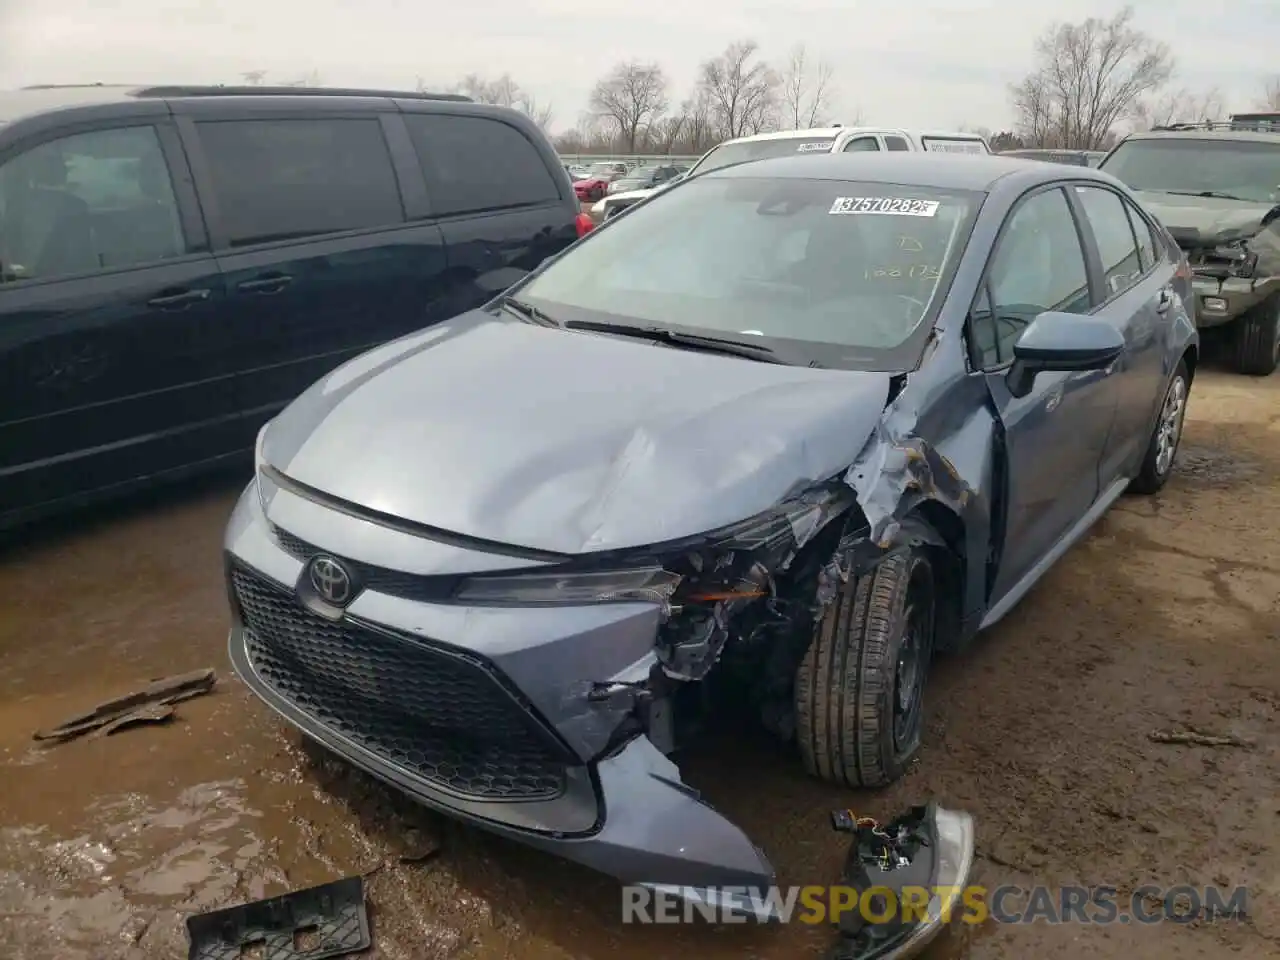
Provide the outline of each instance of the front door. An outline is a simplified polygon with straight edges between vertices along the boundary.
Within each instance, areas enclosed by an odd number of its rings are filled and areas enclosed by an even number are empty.
[[[1082,517],[1099,495],[1099,465],[1115,416],[1117,400],[1111,370],[1040,374],[1027,396],[1013,396],[1007,383],[1013,344],[1032,320],[1045,310],[1088,314],[1093,306],[1085,255],[1075,216],[1062,188],[1054,187],[1025,197],[1005,225],[981,293],[971,316],[971,335],[1005,434],[1004,537],[991,604],[997,604]]]
[[[236,394],[216,325],[222,293],[217,265],[208,251],[192,200],[181,211],[175,195],[191,196],[177,134],[167,122],[140,121],[135,125],[92,129],[23,146],[0,162],[0,514],[38,512],[57,503],[229,454],[236,449]]]

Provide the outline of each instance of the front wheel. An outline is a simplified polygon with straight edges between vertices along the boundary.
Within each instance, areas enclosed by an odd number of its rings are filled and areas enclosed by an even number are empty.
[[[1189,391],[1190,377],[1185,361],[1180,361],[1167,387],[1162,406],[1139,473],[1129,485],[1130,492],[1141,494],[1153,494],[1159,491],[1168,481],[1181,439]]]
[[[887,558],[869,574],[846,581],[824,615],[796,675],[795,698],[798,743],[805,770],[822,779],[854,787],[874,787],[894,782],[904,773],[921,743],[923,691],[933,651],[936,616],[936,580],[926,552],[917,549]]]
[[[1272,297],[1237,320],[1232,331],[1235,367],[1240,373],[1257,376],[1267,376],[1274,372],[1280,364],[1280,294]]]

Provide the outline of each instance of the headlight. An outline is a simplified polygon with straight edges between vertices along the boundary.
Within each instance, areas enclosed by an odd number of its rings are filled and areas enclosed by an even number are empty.
[[[633,569],[584,571],[568,571],[475,577],[464,581],[455,592],[454,597],[458,601],[485,604],[539,605],[548,604],[588,604],[608,602],[647,602],[665,604],[671,599],[683,578],[661,567],[650,566]]]
[[[607,205],[605,200],[601,199],[594,204],[591,209],[592,214],[597,217],[603,217]]]
[[[817,486],[751,518],[701,535],[647,547],[577,558],[564,564],[523,573],[485,574],[465,578],[451,594],[455,601],[497,605],[582,604],[610,602],[693,603],[760,596],[759,584],[746,579],[747,568],[762,564],[771,571],[782,565],[830,519],[853,503],[853,490],[841,482]]]

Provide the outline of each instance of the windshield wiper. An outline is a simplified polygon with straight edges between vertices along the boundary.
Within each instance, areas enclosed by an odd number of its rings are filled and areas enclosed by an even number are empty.
[[[523,320],[544,326],[563,328],[563,324],[555,320],[539,309],[527,303],[511,297],[505,297],[500,305],[518,316]]]
[[[787,364],[773,349],[765,345],[682,332],[660,327],[645,327],[596,321],[565,321],[564,328],[596,332],[609,333],[678,346],[742,357],[768,363]]]
[[[1251,202],[1246,198],[1241,197],[1234,195],[1210,190],[1200,191],[1165,190],[1164,192],[1169,194],[1196,197],[1223,199],[1246,202]]]

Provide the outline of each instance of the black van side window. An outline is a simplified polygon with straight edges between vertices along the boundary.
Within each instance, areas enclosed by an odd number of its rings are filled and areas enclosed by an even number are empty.
[[[207,158],[222,224],[232,247],[352,230],[373,228],[403,223],[404,213],[396,178],[378,118],[361,119],[276,119],[198,122],[196,126]]]
[[[11,158],[0,167],[0,282],[66,277],[152,263],[183,255],[186,249],[169,173],[156,132],[150,125],[88,132],[45,142]]]
[[[426,177],[434,210],[443,215],[504,208],[560,201],[560,192],[540,154],[519,129],[495,119],[437,114],[406,114],[404,118]]]

